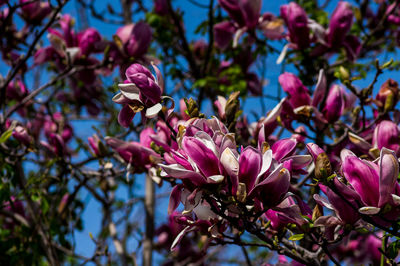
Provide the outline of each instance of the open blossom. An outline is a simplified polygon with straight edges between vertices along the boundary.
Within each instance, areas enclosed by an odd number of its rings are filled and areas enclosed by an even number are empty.
[[[399,205],[399,193],[400,189],[397,180],[399,173],[399,164],[396,156],[392,151],[385,148],[382,148],[380,155],[379,161],[376,163],[360,159],[349,151],[345,152],[342,152],[342,169],[345,177],[354,189],[359,194],[363,207],[359,211],[366,214],[378,214],[381,210],[384,214],[397,217],[399,213],[393,209],[386,210],[386,206],[395,207]]]
[[[274,210],[270,209],[264,214],[267,219],[271,222],[271,226],[273,230],[279,230],[283,229],[286,225],[290,223],[295,224],[300,227],[308,222],[308,221],[305,217],[311,218],[312,211],[307,204],[297,197],[291,196],[284,199]]]
[[[167,175],[181,179],[186,179],[196,186],[203,185],[209,183],[220,183],[225,179],[219,166],[219,161],[222,151],[221,149],[231,149],[232,153],[236,153],[236,145],[231,135],[227,135],[227,130],[221,122],[216,119],[212,122],[201,120],[194,125],[190,125],[186,128],[185,133],[179,141],[180,145],[178,152],[174,152],[173,154],[176,164],[168,165],[160,165]],[[202,125],[202,128],[197,127]],[[203,125],[199,123],[200,121]]]
[[[230,183],[231,189],[226,188],[228,192],[242,200],[251,199],[256,198],[267,207],[273,207],[281,202],[289,189],[291,172],[301,172],[301,168],[309,164],[311,157],[307,155],[293,155],[297,141],[289,139],[279,141],[264,153],[252,147],[242,148],[240,154],[237,152],[234,140],[224,127],[219,126],[219,130],[214,126],[214,131],[208,126],[202,130],[192,125],[186,128],[186,132],[180,141],[180,149],[172,154],[176,163],[167,165],[160,165],[166,176],[182,179],[183,183],[193,188],[208,184],[221,183],[226,184]],[[210,126],[221,124],[215,118]]]
[[[55,60],[59,68],[62,68],[62,59],[68,57],[74,62],[80,59],[83,61],[81,57],[87,57],[91,53],[95,53],[101,51],[100,47],[100,43],[102,40],[101,36],[95,28],[89,28],[76,34],[73,28],[74,20],[67,14],[62,16],[59,21],[60,29],[48,28],[49,33],[48,36],[51,46],[38,49],[34,57],[35,64],[40,64],[49,61]]]
[[[266,12],[260,17],[258,26],[266,37],[272,40],[280,39],[284,37],[283,32],[284,34],[284,31],[283,20],[278,18],[274,15],[272,13]]]
[[[336,178],[334,180],[333,186],[338,190],[341,195],[340,196],[335,192],[327,186],[321,185],[319,186],[322,192],[328,197],[326,198],[317,194],[314,195],[314,200],[321,206],[325,207],[334,212],[337,216],[330,215],[318,217],[314,224],[317,226],[325,228],[325,234],[329,239],[333,239],[336,237],[334,235],[337,228],[338,227],[342,228],[346,225],[352,225],[356,224],[360,217],[359,213],[354,209],[357,205],[360,200],[360,196],[350,187],[344,184]]]
[[[71,92],[61,92],[57,93],[57,99],[77,106],[79,111],[81,106],[85,106],[90,115],[97,115],[100,111],[99,102],[99,97],[102,95],[98,75],[99,70],[90,67],[100,64],[99,60],[90,55],[103,51],[105,46],[101,36],[97,30],[93,28],[89,28],[77,33],[73,28],[74,21],[70,15],[66,14],[59,19],[59,28],[48,28],[49,35],[47,35],[51,45],[46,47],[39,48],[34,55],[34,66],[48,62],[56,67],[59,71],[63,71],[68,67],[68,63],[85,68],[72,75],[69,81]]]
[[[344,239],[340,244],[340,245],[334,248],[333,252],[340,260],[349,261],[352,265],[357,264],[363,264],[378,265],[380,264],[381,254],[380,250],[382,246],[382,232],[378,232],[377,234],[373,233],[367,234],[354,233]],[[384,263],[385,266],[389,264]]]
[[[351,5],[345,1],[339,1],[331,17],[328,30],[324,29],[321,25],[312,20],[308,22],[313,28],[318,45],[315,48],[311,53],[314,56],[332,53],[343,47],[346,51],[347,57],[351,62],[357,57],[361,50],[362,44],[357,36],[349,34],[353,21],[353,17],[354,17]]]
[[[120,93],[119,93],[113,97],[113,101],[123,105],[118,117],[118,122],[125,127],[129,127],[129,125],[132,121],[136,113],[143,111],[142,114],[149,118],[155,117],[162,108],[160,103],[164,85],[161,73],[155,65],[152,65],[156,73],[156,77],[155,78],[147,68],[139,64],[133,64],[127,69],[125,74],[127,79],[124,83],[119,84]]]

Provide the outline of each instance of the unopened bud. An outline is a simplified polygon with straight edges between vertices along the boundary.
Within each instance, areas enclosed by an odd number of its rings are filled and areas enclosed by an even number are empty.
[[[328,177],[332,174],[332,170],[330,162],[328,157],[325,152],[318,154],[316,161],[315,162],[315,176],[318,180],[322,180],[327,178]]]
[[[198,106],[195,100],[191,98],[187,99],[185,99],[185,102],[187,107],[186,114],[190,116],[190,118],[200,118],[204,117],[204,114],[200,113]]]
[[[229,97],[226,103],[225,110],[226,118],[226,122],[229,130],[232,131],[234,128],[236,124],[237,113],[239,112],[240,106],[239,97],[240,93],[238,90],[237,92],[233,92]]]
[[[314,221],[316,220],[320,217],[323,216],[323,209],[318,203],[314,208],[312,214],[312,222],[316,222]]]
[[[239,183],[238,188],[236,195],[239,202],[243,202],[242,203],[246,201],[247,194],[246,191],[246,184],[242,183]]]
[[[345,68],[342,66],[339,67],[340,78],[343,80],[348,80],[350,77],[349,71]]]

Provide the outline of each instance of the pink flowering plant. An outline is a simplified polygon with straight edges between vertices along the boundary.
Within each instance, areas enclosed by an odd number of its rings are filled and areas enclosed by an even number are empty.
[[[304,1],[220,0],[89,1],[79,0],[0,0],[0,225],[0,265],[227,265],[397,265],[400,261],[400,188],[399,179],[400,131],[399,86],[396,74],[400,71],[400,62],[396,58],[400,44],[400,0],[358,1]]]

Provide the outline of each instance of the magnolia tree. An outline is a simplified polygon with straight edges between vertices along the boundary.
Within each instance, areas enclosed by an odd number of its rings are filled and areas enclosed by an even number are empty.
[[[0,2],[0,45],[2,57],[0,83],[0,265],[19,265],[103,264],[112,265],[209,265],[236,264],[259,265],[394,265],[400,249],[399,123],[400,119],[398,82],[387,77],[399,70],[400,61],[394,60],[400,41],[400,1],[385,0],[343,1],[301,1],[277,4],[276,13],[270,13],[261,0],[176,1],[166,0],[145,1],[131,0],[112,1],[58,0],[54,1],[32,0],[4,1]],[[82,230],[95,249],[83,248],[75,236]],[[84,216],[90,207],[88,199],[97,203],[94,216]],[[189,9],[205,17],[185,17]],[[89,21],[101,26],[89,28]],[[71,5],[77,8],[70,15]],[[94,223],[100,229],[91,230]],[[246,104],[256,108],[242,108]]]

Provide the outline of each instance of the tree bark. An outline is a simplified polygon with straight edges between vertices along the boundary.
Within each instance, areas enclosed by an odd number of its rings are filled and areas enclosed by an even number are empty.
[[[143,244],[143,266],[151,266],[152,264],[153,237],[154,235],[154,220],[155,192],[154,183],[150,176],[146,175],[145,201],[146,223],[146,227],[145,236]]]

